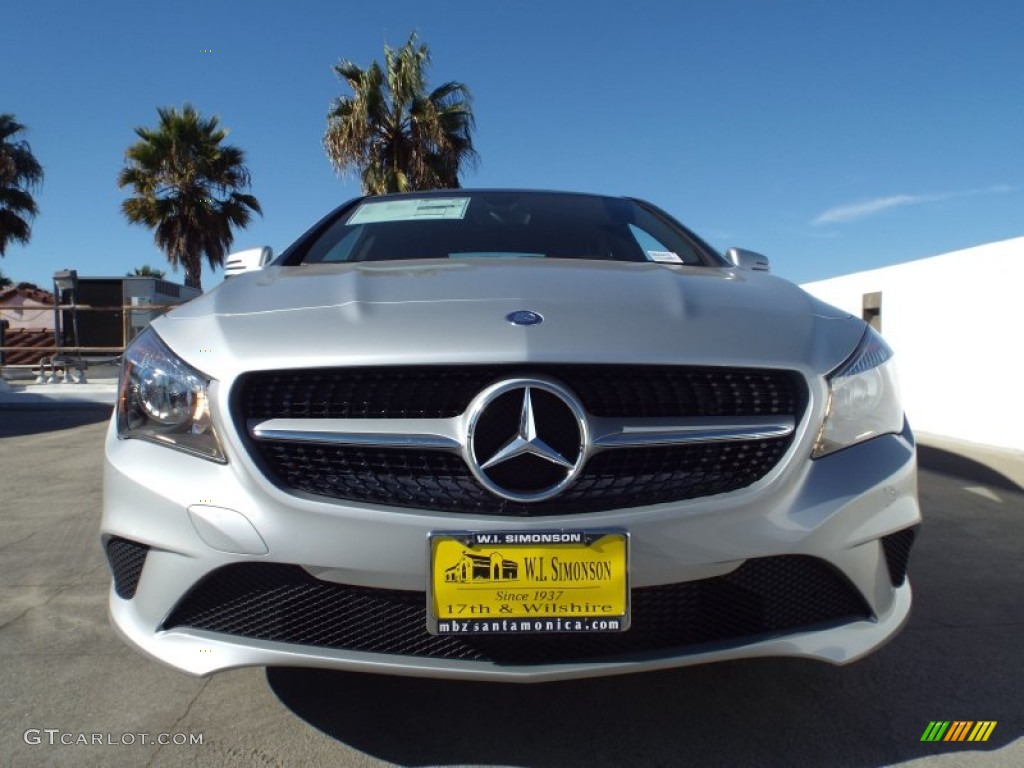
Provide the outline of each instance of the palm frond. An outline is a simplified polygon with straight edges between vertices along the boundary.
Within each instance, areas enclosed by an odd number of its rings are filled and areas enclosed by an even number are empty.
[[[5,255],[8,244],[12,242],[28,244],[31,234],[31,223],[39,211],[32,194],[41,187],[44,176],[42,167],[35,157],[28,142],[18,137],[26,131],[25,126],[18,122],[11,113],[0,114],[0,256]]]
[[[216,116],[205,118],[191,105],[185,104],[180,112],[173,107],[159,107],[157,129],[137,128],[138,141],[125,151],[126,165],[118,175],[118,186],[131,188],[135,194],[122,202],[122,211],[128,221],[153,229],[154,241],[173,267],[184,266],[187,285],[200,287],[202,263],[204,256],[211,267],[221,266],[233,240],[233,228],[243,228],[251,222],[252,213],[263,213],[255,196],[239,191],[251,186],[251,175],[244,163],[246,154],[237,146],[221,144],[227,135]]]
[[[334,67],[335,72],[351,89],[353,95],[334,99],[328,112],[323,146],[331,164],[341,176],[358,171],[365,195],[422,189],[459,187],[458,177],[462,168],[476,165],[479,159],[471,141],[475,128],[469,87],[451,80],[428,92],[426,71],[430,63],[430,53],[426,44],[419,44],[414,32],[400,49],[384,46],[384,69],[376,62],[363,69],[346,59]]]

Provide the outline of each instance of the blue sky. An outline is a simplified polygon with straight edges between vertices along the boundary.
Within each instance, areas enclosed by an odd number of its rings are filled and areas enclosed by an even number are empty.
[[[29,246],[11,245],[0,267],[8,276],[49,286],[53,271],[69,266],[86,275],[118,275],[143,264],[165,265],[149,231],[124,221],[116,178],[136,126],[155,126],[157,106],[192,104],[230,129],[229,141],[243,148],[265,216],[235,236],[236,249],[269,243],[278,251],[330,209],[359,193],[358,180],[334,175],[320,145],[330,101],[348,92],[330,69],[343,57],[364,66],[416,30],[432,51],[431,84],[460,79],[473,90],[481,164],[462,178],[465,186],[554,188],[639,196],[665,208],[720,248],[736,245],[767,253],[777,274],[802,282],[936,254],[1024,234],[1024,4],[1000,1],[806,2],[799,0],[685,0],[653,2],[494,0],[284,2],[277,0],[71,1],[6,3],[0,57],[0,112],[14,112],[47,174]],[[221,281],[204,266],[204,288]]]

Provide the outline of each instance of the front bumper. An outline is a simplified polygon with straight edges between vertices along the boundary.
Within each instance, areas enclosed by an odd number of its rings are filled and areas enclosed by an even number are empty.
[[[146,545],[144,562],[130,591],[112,584],[109,606],[114,627],[136,648],[176,668],[199,675],[246,665],[289,665],[448,678],[541,681],[658,669],[739,658],[789,656],[846,664],[874,650],[898,632],[909,614],[911,586],[892,575],[881,539],[919,524],[914,443],[910,432],[878,438],[814,462],[804,461],[741,491],[685,502],[574,516],[516,519],[415,511],[297,497],[276,489],[243,458],[220,466],[141,441],[120,441],[112,430],[108,433],[102,537],[105,545],[115,538]],[[337,641],[284,642],[273,638],[306,636],[255,632],[242,625],[170,622],[183,599],[215,574],[242,564],[291,564],[321,585],[424,594],[427,577],[427,536],[437,530],[578,529],[624,527],[631,536],[631,583],[634,590],[727,578],[752,560],[792,557],[812,560],[834,571],[865,608],[861,615],[825,623],[720,637],[704,642],[549,661],[441,657],[431,652],[399,653],[332,647]],[[348,621],[347,616],[326,614],[324,621]],[[196,625],[222,628],[214,633]]]

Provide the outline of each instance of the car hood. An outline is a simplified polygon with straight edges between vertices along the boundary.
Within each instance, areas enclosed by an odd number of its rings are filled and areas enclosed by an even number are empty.
[[[275,267],[239,276],[153,322],[155,329],[182,358],[214,378],[230,379],[243,370],[344,365],[380,365],[417,363],[556,362],[791,367],[810,373],[827,373],[852,353],[863,333],[864,323],[809,296],[791,283],[767,274],[735,269],[574,260],[478,259]],[[505,317],[515,310],[531,310],[544,316],[541,324],[528,327],[513,326]]]

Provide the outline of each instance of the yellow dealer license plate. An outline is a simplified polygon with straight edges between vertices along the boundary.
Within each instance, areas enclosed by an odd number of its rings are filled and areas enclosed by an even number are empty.
[[[428,598],[428,630],[435,634],[491,634],[625,631],[629,625],[628,535],[621,531],[503,531],[468,533],[439,533],[430,535],[430,571]]]

